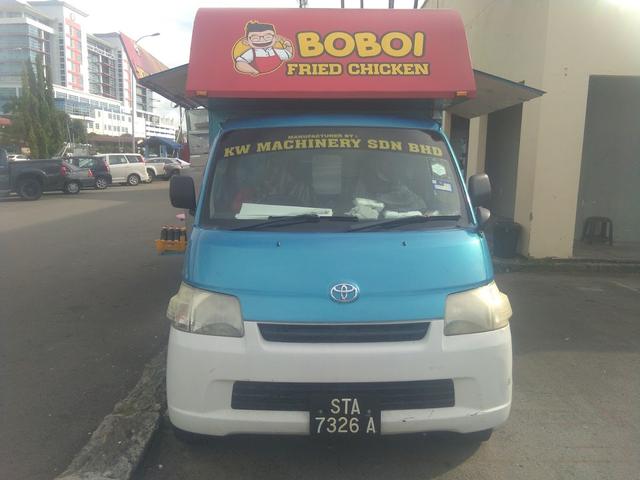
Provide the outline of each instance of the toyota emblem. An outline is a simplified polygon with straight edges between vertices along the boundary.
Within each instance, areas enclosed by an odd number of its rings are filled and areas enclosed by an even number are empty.
[[[359,294],[359,289],[357,285],[349,283],[339,283],[330,288],[330,297],[335,301],[341,303],[349,303],[354,301],[358,298]]]

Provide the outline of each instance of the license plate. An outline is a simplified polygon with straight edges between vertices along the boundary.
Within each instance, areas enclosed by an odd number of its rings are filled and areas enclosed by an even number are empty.
[[[310,435],[333,436],[372,436],[380,434],[380,409],[374,400],[363,397],[344,395],[330,395],[312,399],[310,414]]]

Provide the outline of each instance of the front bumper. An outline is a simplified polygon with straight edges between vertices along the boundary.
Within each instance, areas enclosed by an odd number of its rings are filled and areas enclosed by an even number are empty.
[[[474,432],[499,426],[508,418],[511,402],[511,337],[509,327],[487,333],[444,337],[442,321],[432,321],[426,337],[418,341],[381,343],[311,344],[269,342],[262,339],[256,322],[245,322],[245,336],[241,338],[227,338],[185,333],[172,328],[169,341],[167,372],[167,391],[168,411],[172,423],[181,430],[210,435],[223,435],[244,433],[261,434],[309,434],[309,413],[304,411],[235,410],[230,407],[234,381],[329,383],[386,382],[422,380],[453,379],[455,392],[455,406],[441,408],[381,411],[381,434],[394,434],[433,431]]]

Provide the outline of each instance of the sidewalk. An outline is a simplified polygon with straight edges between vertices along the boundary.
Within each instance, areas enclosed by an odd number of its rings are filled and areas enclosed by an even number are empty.
[[[640,273],[640,260],[615,259],[601,258],[603,259],[581,258],[561,259],[555,258],[531,259],[523,257],[507,258],[503,258],[493,257],[494,272],[499,273],[522,272],[560,272],[569,273],[573,272],[584,273]]]
[[[512,258],[493,258],[494,270],[499,273],[520,272],[524,271],[539,272],[543,271],[587,273],[640,273],[640,243],[632,242],[618,242],[612,246],[600,243],[588,244],[578,241],[574,245],[574,257],[566,259],[554,258],[533,259],[520,256]]]

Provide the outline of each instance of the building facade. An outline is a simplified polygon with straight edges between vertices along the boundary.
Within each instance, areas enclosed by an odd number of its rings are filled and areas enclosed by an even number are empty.
[[[53,0],[22,2],[15,0],[0,0],[0,111],[11,98],[20,94],[21,76],[26,62],[34,62],[40,57],[48,67],[54,88],[55,105],[73,118],[85,122],[88,133],[118,137],[129,136],[129,144],[132,131],[132,115],[135,109],[135,137],[140,139],[152,136],[159,136],[174,139],[177,122],[168,118],[162,118],[155,112],[154,104],[160,100],[156,94],[138,84],[133,65],[124,48],[123,38],[129,38],[120,33],[94,35],[88,32],[86,26],[87,14],[65,1]],[[133,108],[134,90],[137,108]]]
[[[640,70],[640,2],[617,0],[500,0],[428,0],[424,8],[450,8],[458,10],[463,18],[474,68],[545,90],[545,95],[533,101],[473,119],[468,123],[468,175],[481,171],[489,173],[494,187],[493,214],[514,220],[524,227],[519,249],[522,254],[533,257],[572,257],[579,246],[584,221],[593,215],[612,219],[616,244],[640,243]],[[457,124],[455,118],[446,122],[449,126]]]
[[[50,54],[52,37],[54,30],[51,25],[51,19],[39,11],[27,5],[12,1],[0,0],[0,113],[3,109],[4,105],[19,94],[25,62],[35,62],[39,55],[45,65],[52,67]]]

